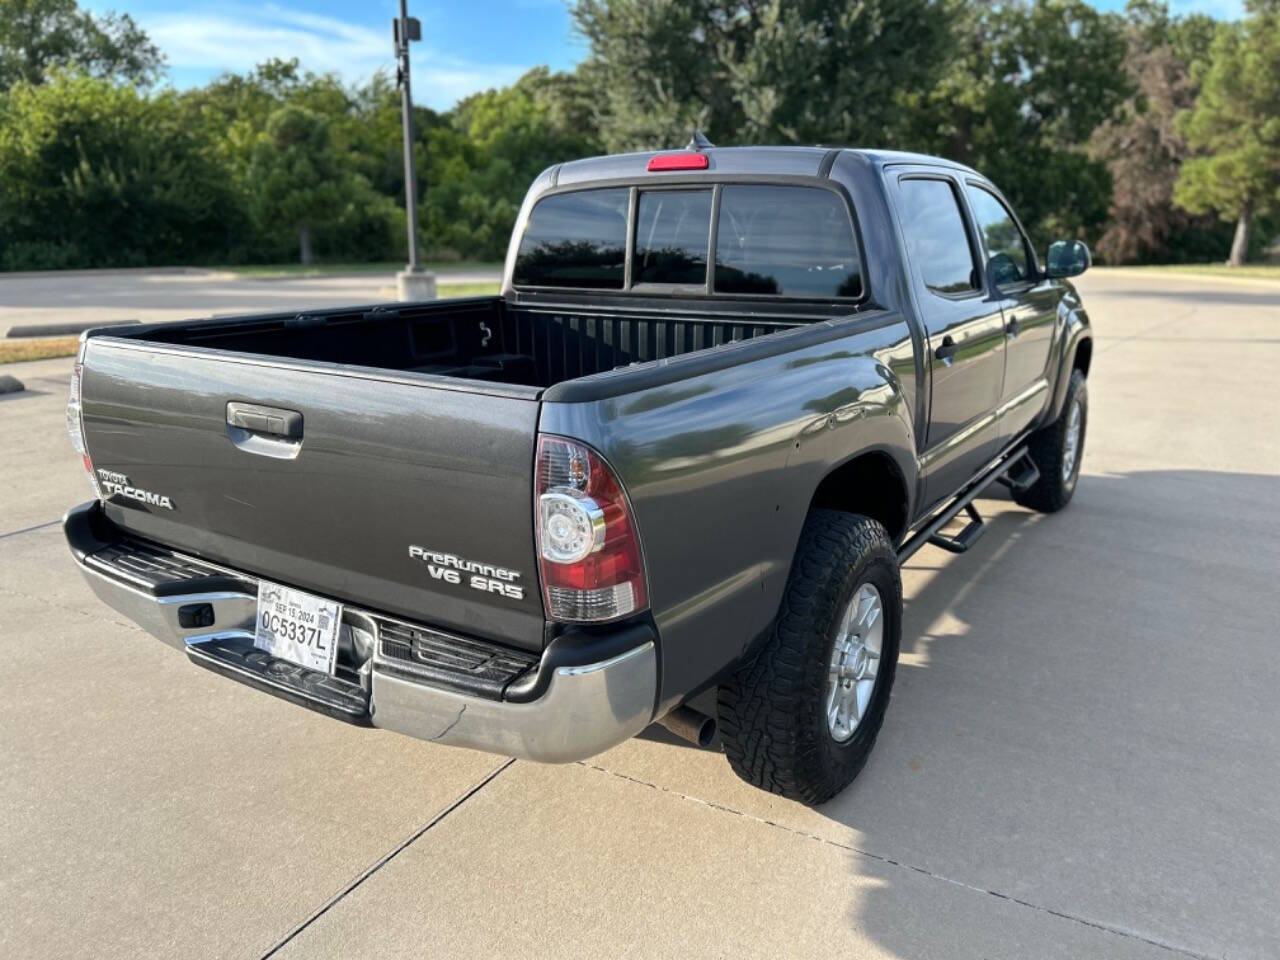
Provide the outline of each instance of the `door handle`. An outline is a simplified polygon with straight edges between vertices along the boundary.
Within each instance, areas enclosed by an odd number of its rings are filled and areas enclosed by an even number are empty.
[[[934,355],[936,359],[949,366],[953,361],[958,349],[956,343],[951,335],[946,335],[943,340],[940,346],[935,350]]]
[[[1016,338],[1020,331],[1020,325],[1017,316],[1011,316],[1008,321],[1005,328],[1007,336],[1011,338]]]
[[[301,412],[240,402],[228,402],[226,414],[228,425],[253,433],[261,434],[293,441],[301,440],[303,431],[303,418]]]

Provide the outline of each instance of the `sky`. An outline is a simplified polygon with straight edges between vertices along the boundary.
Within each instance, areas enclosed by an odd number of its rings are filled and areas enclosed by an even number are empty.
[[[224,71],[243,73],[269,57],[297,57],[304,68],[317,72],[335,71],[350,82],[365,80],[378,69],[394,71],[390,22],[398,13],[398,0],[278,0],[262,3],[234,0],[196,6],[176,0],[81,0],[81,5],[98,13],[113,10],[132,15],[167,56],[169,82],[180,89],[201,85]],[[585,43],[573,33],[565,0],[410,0],[410,14],[421,19],[423,38],[411,50],[415,101],[442,111],[470,93],[510,83],[531,67],[544,64],[556,69],[569,69],[586,55]],[[1170,0],[1175,13],[1204,12],[1226,19],[1241,16],[1244,0]],[[1123,9],[1124,0],[1093,0],[1100,9]]]

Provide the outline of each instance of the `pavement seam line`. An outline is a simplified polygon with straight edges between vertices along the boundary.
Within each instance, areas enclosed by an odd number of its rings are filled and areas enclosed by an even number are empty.
[[[317,910],[299,924],[262,956],[261,960],[268,960],[381,869],[397,856],[515,763],[515,758],[509,758],[475,784],[420,828],[365,870],[350,883],[327,901]]]
[[[1008,894],[941,875],[927,869],[818,835],[721,804],[665,787],[582,760],[579,765],[603,774],[646,787],[704,806],[716,811],[733,815],[801,837],[831,846],[877,862],[913,872],[935,880],[1005,901],[1103,932],[1144,943],[1193,960],[1226,960],[1156,940],[1142,934],[1030,902]]]
[[[17,530],[0,533],[0,540],[38,531],[61,523],[61,520],[55,519],[44,523]]]

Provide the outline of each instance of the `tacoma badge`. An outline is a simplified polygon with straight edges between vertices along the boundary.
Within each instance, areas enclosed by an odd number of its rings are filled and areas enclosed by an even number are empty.
[[[98,468],[99,483],[105,495],[109,498],[114,495],[119,495],[150,506],[158,506],[171,510],[175,509],[169,497],[153,493],[130,485],[128,477],[121,473]]]

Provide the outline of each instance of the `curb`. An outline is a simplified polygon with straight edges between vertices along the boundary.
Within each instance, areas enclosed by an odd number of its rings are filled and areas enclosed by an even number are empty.
[[[217,272],[216,268],[184,266],[161,266],[157,267],[113,268],[81,268],[62,270],[57,269],[18,271],[0,271],[0,279],[29,279],[131,275],[155,273],[171,275],[199,275]]]

